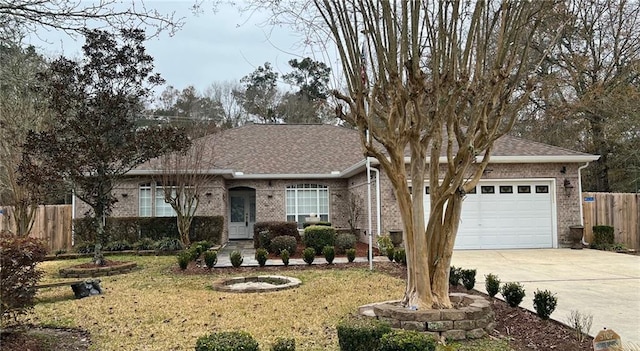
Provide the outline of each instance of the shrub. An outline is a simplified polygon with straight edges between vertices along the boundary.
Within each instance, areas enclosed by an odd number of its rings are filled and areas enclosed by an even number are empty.
[[[395,249],[394,258],[395,262],[405,265],[407,264],[406,257],[406,253],[404,248],[400,248],[396,250]]]
[[[460,284],[461,278],[461,268],[456,268],[455,266],[451,266],[450,269],[449,280],[449,284],[453,286],[457,286]]]
[[[258,248],[260,249],[257,249],[255,254],[255,258],[258,262],[260,267],[264,267],[266,264],[266,263],[268,256],[268,252],[267,250],[263,248]]]
[[[192,248],[194,253],[194,260],[198,259],[202,253],[208,250],[214,245],[208,241],[204,240],[202,241],[195,242],[191,244],[190,248]]]
[[[263,248],[269,251],[271,251],[270,247],[271,241],[271,232],[268,230],[263,230],[257,234],[257,238],[258,240],[256,249]],[[254,246],[256,245],[255,242],[255,237],[254,240]]]
[[[348,316],[340,321],[337,326],[337,332],[340,349],[342,351],[366,351],[379,350],[380,340],[384,334],[391,332],[391,328],[388,323],[378,320],[370,318],[354,316]]]
[[[355,248],[357,240],[354,234],[348,233],[341,233],[336,235],[335,242],[335,249],[337,254],[344,254],[347,249]]]
[[[332,264],[335,257],[335,248],[332,246],[325,246],[322,251],[322,253],[328,263],[328,264]]]
[[[280,252],[280,256],[285,267],[287,267],[289,264],[289,260],[290,256],[288,250],[285,249]]]
[[[295,351],[295,339],[291,338],[278,338],[275,343],[271,346],[271,351]]]
[[[488,295],[493,298],[499,291],[500,289],[500,281],[497,275],[491,274],[485,275],[485,287]]]
[[[237,250],[235,250],[230,253],[230,260],[233,267],[237,268],[241,266],[243,262],[243,258],[241,252]]]
[[[388,248],[394,248],[394,245],[392,240],[389,234],[388,234],[377,237],[377,241],[378,247],[381,252],[385,252],[386,253]]]
[[[333,246],[335,243],[335,230],[333,227],[321,226],[314,225],[306,228],[304,232],[304,241],[305,247],[310,248],[308,247],[314,248],[317,255],[321,254],[324,247],[327,246]]]
[[[554,294],[547,290],[542,291],[536,290],[534,294],[533,304],[536,312],[539,317],[544,320],[548,319],[555,309],[557,305],[557,298]]]
[[[523,286],[519,283],[513,282],[505,283],[502,287],[500,291],[506,302],[512,307],[517,307],[522,301],[525,295],[525,291]]]
[[[301,241],[296,222],[289,222],[271,221],[269,222],[256,222],[254,225],[254,248],[260,248],[260,240],[259,233],[265,231],[269,231],[269,241],[276,237],[281,236],[287,235],[295,237],[297,242]]]
[[[476,280],[475,278],[476,274],[476,270],[474,269],[460,269],[460,274],[463,286],[468,290],[472,290],[475,285]]]
[[[195,351],[258,351],[259,347],[258,343],[249,333],[241,331],[233,331],[231,332],[216,332],[209,335],[198,338],[195,348]]]
[[[217,252],[215,251],[208,250],[203,253],[203,257],[206,265],[209,269],[213,268],[217,262]]]
[[[133,249],[140,251],[143,250],[154,250],[155,248],[155,242],[150,238],[141,238],[141,239],[137,241],[132,245]]]
[[[426,334],[415,331],[395,330],[382,336],[380,340],[380,351],[435,351],[437,343],[432,337]]]
[[[297,243],[295,237],[287,235],[282,236],[278,236],[272,239],[270,245],[270,252],[277,254],[275,255],[280,255],[282,250],[287,250],[291,254],[295,254]]]
[[[36,291],[35,287],[43,273],[36,268],[38,263],[44,260],[47,250],[44,243],[36,239],[25,237],[17,237],[5,232],[0,235],[0,299],[2,319],[3,324],[7,324],[11,321],[17,321],[18,315],[26,314],[27,311],[33,307]]]
[[[325,221],[319,221],[317,222],[312,222],[306,223],[308,222],[303,223],[303,229],[305,229],[310,226],[316,225],[317,226],[326,226],[330,227],[331,226],[331,222]]]
[[[104,246],[103,250],[106,251],[121,251],[130,250],[134,247],[126,241],[122,240],[119,241],[114,241],[110,242]]]
[[[395,248],[393,247],[387,247],[385,252],[387,257],[389,260],[389,261],[393,262],[395,257]]]
[[[180,252],[177,256],[177,259],[179,266],[181,270],[186,270],[188,266],[189,262],[191,262],[192,261],[193,253],[189,251],[182,251],[184,252]]]
[[[78,242],[74,245],[73,249],[76,253],[83,254],[88,254],[93,253],[95,248],[95,244],[94,243],[86,242]]]
[[[593,236],[594,234],[593,246],[598,249],[607,249],[613,246],[615,238],[614,237],[614,229],[612,226],[602,225],[593,226]]]
[[[183,250],[184,248],[180,240],[176,238],[173,238],[165,237],[161,239],[156,243],[156,247],[155,249],[160,252],[173,252]]]
[[[303,250],[303,260],[309,265],[311,265],[313,262],[315,258],[315,254],[316,252],[314,248],[313,248],[310,247]]]
[[[593,319],[593,315],[579,312],[578,310],[571,310],[571,311],[567,318],[567,325],[574,329],[577,338],[580,342],[584,342],[584,341],[590,332],[592,325]]]
[[[346,251],[346,255],[349,263],[353,262],[355,259],[356,254],[356,250],[354,249],[347,249]]]

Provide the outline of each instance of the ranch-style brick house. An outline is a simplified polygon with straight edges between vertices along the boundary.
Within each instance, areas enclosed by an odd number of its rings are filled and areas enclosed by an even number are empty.
[[[357,227],[361,229],[363,242],[368,228],[366,163],[358,131],[342,127],[327,125],[251,124],[202,137],[194,146],[212,145],[213,167],[201,170],[215,176],[202,192],[197,215],[225,217],[225,223],[222,241],[253,238],[253,224],[265,221],[296,221],[301,229],[306,217],[314,214],[338,228],[349,228],[348,204],[350,199],[356,199],[361,209]],[[580,170],[599,157],[505,135],[496,142],[491,160],[474,192],[466,194],[455,249],[553,248],[568,246],[569,227],[581,223],[582,214],[581,205]],[[157,183],[157,163],[153,160],[127,173],[114,191],[118,201],[111,212],[114,217],[151,216],[174,216],[173,209],[163,201],[162,186]],[[371,176],[373,233],[402,229],[401,219],[393,191],[386,175],[373,159]],[[75,213],[84,213],[87,207],[79,201],[74,201]],[[426,195],[425,202],[427,210],[429,199]],[[428,194],[428,187],[420,190]]]

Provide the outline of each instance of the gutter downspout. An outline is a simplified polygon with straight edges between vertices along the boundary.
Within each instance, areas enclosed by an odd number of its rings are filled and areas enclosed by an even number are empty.
[[[376,173],[376,230],[377,238],[380,237],[381,233],[381,213],[380,182],[380,171],[376,168],[371,168],[371,172],[372,171]]]
[[[584,212],[583,208],[582,189],[581,174],[581,170],[585,169],[590,163],[591,162],[586,162],[584,165],[579,167],[578,170],[578,189],[580,204],[579,208],[580,212],[580,222],[583,227],[584,227]],[[583,230],[583,236],[581,240],[581,241],[583,245],[587,246],[590,244],[585,241],[584,232]]]
[[[368,240],[369,248],[368,253],[369,269],[373,271],[372,238],[372,224],[371,201],[371,170],[370,157],[368,156],[366,157],[367,179],[367,196],[368,228]],[[370,143],[370,137],[369,130],[367,130],[367,139]]]

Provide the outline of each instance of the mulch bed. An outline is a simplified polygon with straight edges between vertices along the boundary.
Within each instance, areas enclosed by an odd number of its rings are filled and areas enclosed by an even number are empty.
[[[58,351],[84,351],[89,350],[91,344],[89,333],[83,330],[74,328],[58,328],[42,327],[26,325],[22,326],[17,329],[10,329],[4,330],[0,335],[0,344],[2,350],[13,351],[49,351],[53,350]]]

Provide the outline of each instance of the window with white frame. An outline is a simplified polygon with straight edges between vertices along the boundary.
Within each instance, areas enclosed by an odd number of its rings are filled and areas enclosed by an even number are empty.
[[[171,205],[164,201],[164,189],[161,183],[145,183],[140,185],[139,190],[139,217],[174,217],[177,215]]]
[[[323,221],[328,221],[329,217],[329,191],[327,186],[315,184],[298,184],[296,185],[291,185],[286,188],[286,220],[292,222],[297,222],[300,229],[306,218],[313,214],[317,216]]]

